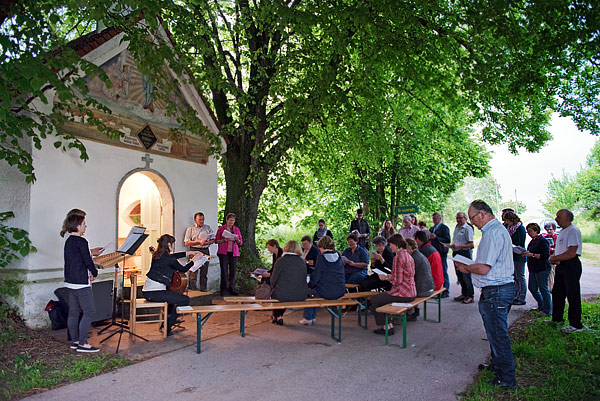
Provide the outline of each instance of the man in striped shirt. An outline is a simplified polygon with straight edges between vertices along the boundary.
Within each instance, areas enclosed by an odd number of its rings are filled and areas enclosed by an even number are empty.
[[[489,369],[496,373],[496,379],[493,384],[506,388],[516,388],[516,383],[514,359],[509,336],[507,318],[510,311],[515,292],[513,277],[514,270],[511,239],[507,231],[495,217],[490,207],[484,201],[474,200],[468,210],[468,216],[473,225],[482,230],[482,238],[478,247],[476,258],[473,264],[467,265],[455,262],[458,269],[463,273],[471,273],[473,285],[481,289],[479,308],[491,349],[491,365],[480,365],[480,369]]]

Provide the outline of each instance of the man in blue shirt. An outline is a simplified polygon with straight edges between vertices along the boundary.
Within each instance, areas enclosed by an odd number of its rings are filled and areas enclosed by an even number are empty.
[[[369,256],[367,250],[358,244],[358,239],[354,233],[347,236],[348,248],[342,253],[342,257],[344,264],[346,283],[351,284],[357,284],[363,280],[367,275],[369,262]]]
[[[474,200],[468,210],[468,216],[473,225],[482,230],[482,238],[478,247],[476,258],[473,264],[467,265],[455,262],[458,269],[463,273],[471,273],[473,285],[481,289],[479,308],[491,349],[491,366],[480,365],[480,368],[488,368],[495,372],[497,377],[493,384],[506,388],[516,388],[516,383],[514,359],[508,332],[507,318],[514,298],[515,290],[513,275],[514,270],[511,239],[507,231],[495,217],[490,207],[484,201]]]

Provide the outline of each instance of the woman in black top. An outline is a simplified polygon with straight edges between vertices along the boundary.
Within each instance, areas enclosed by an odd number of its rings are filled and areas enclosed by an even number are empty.
[[[270,280],[272,289],[272,298],[284,302],[304,301],[308,295],[308,290],[306,268],[305,262],[302,258],[302,249],[299,243],[295,241],[289,241],[284,245],[282,256],[277,260]],[[283,321],[282,317],[286,309],[273,310],[273,324],[283,325]]]
[[[527,252],[523,252],[522,256],[527,257],[527,264],[529,272],[529,281],[528,289],[538,303],[539,314],[544,317],[552,314],[552,302],[548,284],[549,275],[552,267],[549,261],[550,251],[550,244],[540,233],[540,228],[538,224],[534,223],[529,223],[526,228],[529,235],[532,239],[527,248]]]
[[[262,277],[261,283],[265,283],[270,284],[270,278],[272,273],[275,266],[276,261],[283,255],[283,251],[276,239],[271,239],[266,242],[266,247],[268,251],[272,254],[272,265],[268,272],[264,273]]]
[[[178,259],[186,257],[186,252],[172,253],[174,248],[175,238],[169,234],[164,234],[157,240],[158,246],[156,250],[151,247],[150,249],[153,253],[151,266],[146,279],[142,292],[145,299],[151,302],[168,302],[167,335],[172,335],[171,330],[177,319],[176,306],[189,306],[190,298],[186,295],[174,292],[168,290],[172,278],[175,271],[186,272],[193,266],[194,262],[190,261],[185,265],[180,264]]]
[[[69,236],[65,242],[64,249],[64,271],[65,285],[69,290],[69,312],[67,324],[70,338],[72,342],[70,347],[80,352],[96,352],[100,350],[87,343],[87,337],[95,311],[95,303],[90,283],[97,277],[98,272],[92,260],[88,243],[84,236],[86,229],[85,212],[69,214],[63,224],[63,230],[61,234],[68,232]]]

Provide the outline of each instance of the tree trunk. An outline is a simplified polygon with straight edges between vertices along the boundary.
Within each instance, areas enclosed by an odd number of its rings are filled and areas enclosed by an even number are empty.
[[[250,149],[239,147],[236,141],[228,146],[228,150],[224,156],[224,171],[225,175],[227,196],[226,197],[225,216],[229,213],[234,213],[236,216],[236,225],[240,230],[243,240],[242,249],[242,253],[248,255],[258,258],[258,251],[256,247],[255,237],[256,223],[258,212],[259,200],[266,186],[267,181],[265,176],[248,184],[249,171],[250,167]]]

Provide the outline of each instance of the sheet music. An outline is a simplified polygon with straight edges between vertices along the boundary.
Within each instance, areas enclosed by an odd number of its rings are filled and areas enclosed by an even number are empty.
[[[395,307],[412,307],[412,304],[408,303],[393,302],[391,305]]]
[[[124,252],[126,253],[137,241],[144,233],[146,229],[147,228],[136,226],[134,226],[130,231],[126,239],[119,249],[117,249],[117,252]]]
[[[104,254],[110,246],[112,249],[113,243],[114,242],[110,242],[108,243],[102,247],[103,249],[102,254]]]
[[[179,311],[191,311],[193,310],[192,306],[178,306],[177,309]]]
[[[471,265],[475,263],[474,261],[465,257],[461,255],[456,255],[452,257],[449,257],[450,260],[455,261],[459,263],[461,263],[465,265]]]
[[[520,254],[527,251],[524,247],[516,245],[513,245],[513,253],[521,255]]]
[[[235,240],[237,237],[237,235],[233,234],[229,231],[225,229],[222,234],[223,237],[227,239]]]
[[[192,267],[191,266],[190,271],[194,272],[196,271],[207,262],[209,261],[209,257],[200,252],[199,252],[191,259],[194,263]]]
[[[372,271],[377,274],[380,275],[386,275],[389,274],[377,268],[373,268]]]

